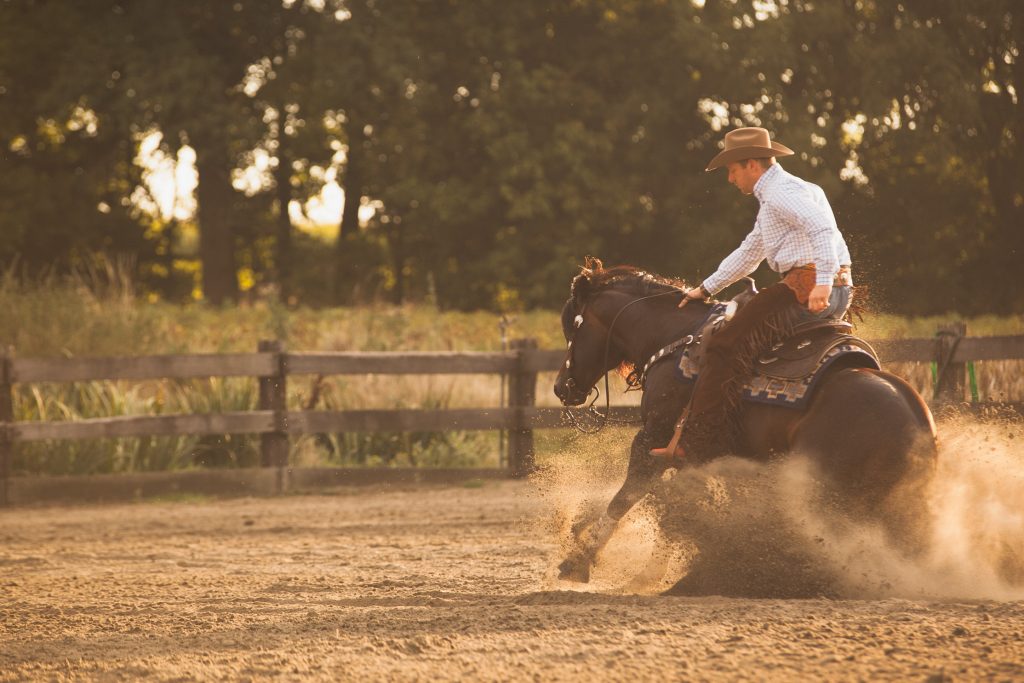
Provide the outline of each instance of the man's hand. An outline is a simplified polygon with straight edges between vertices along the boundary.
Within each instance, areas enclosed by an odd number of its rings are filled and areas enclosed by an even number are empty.
[[[819,313],[825,310],[828,306],[832,288],[832,284],[820,284],[814,286],[810,293],[808,300],[808,310],[813,313]]]
[[[681,308],[691,301],[703,301],[708,298],[703,290],[702,286],[699,286],[686,291],[677,307]]]

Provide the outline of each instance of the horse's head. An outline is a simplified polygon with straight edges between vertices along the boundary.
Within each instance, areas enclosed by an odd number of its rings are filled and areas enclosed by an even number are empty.
[[[596,288],[590,279],[604,268],[599,260],[587,257],[586,264],[572,281],[571,294],[563,307],[561,317],[562,328],[567,344],[566,358],[556,378],[554,392],[564,405],[579,405],[585,402],[595,384],[605,372],[621,363],[621,357],[605,359],[605,355],[612,356],[613,350],[609,348],[608,327],[598,317],[593,302]]]
[[[556,378],[554,392],[564,405],[579,405],[585,402],[597,382],[606,372],[634,361],[625,341],[640,332],[635,320],[620,318],[620,314],[633,303],[647,298],[660,297],[667,305],[670,294],[680,295],[679,283],[652,275],[628,266],[621,266],[605,269],[599,259],[587,257],[585,265],[573,280],[570,297],[563,307],[561,317],[563,333],[567,342],[566,358]]]

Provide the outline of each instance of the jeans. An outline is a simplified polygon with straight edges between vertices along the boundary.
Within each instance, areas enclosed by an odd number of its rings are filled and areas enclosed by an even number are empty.
[[[818,313],[812,313],[805,307],[801,307],[801,312],[799,322],[804,322],[812,320],[830,318],[841,320],[849,308],[851,301],[852,287],[848,286],[833,286],[829,301],[829,305],[822,311]]]

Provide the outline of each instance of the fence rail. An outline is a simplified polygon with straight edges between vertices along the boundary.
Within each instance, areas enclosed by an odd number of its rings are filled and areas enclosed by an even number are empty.
[[[13,444],[22,441],[150,436],[199,435],[251,433],[260,434],[263,466],[287,467],[289,437],[300,434],[334,432],[485,430],[508,430],[510,474],[520,477],[533,467],[533,429],[563,426],[561,408],[535,406],[538,373],[557,370],[564,361],[565,351],[537,349],[534,340],[514,340],[506,353],[451,352],[372,353],[360,352],[285,352],[277,342],[261,342],[257,353],[160,355],[140,357],[75,358],[19,358],[8,352],[0,358],[0,504],[5,503]],[[241,412],[107,417],[58,422],[14,421],[13,392],[16,384],[117,380],[181,379],[234,376],[257,377],[260,384],[259,410]],[[352,374],[498,374],[508,377],[506,407],[429,410],[402,410],[288,411],[285,400],[289,375],[348,375]],[[965,337],[962,323],[940,330],[935,338],[871,341],[884,362],[934,362],[939,370],[940,399],[962,400],[967,363],[979,361],[1024,359],[1024,336]],[[626,419],[638,416],[638,407],[614,407],[615,417]]]

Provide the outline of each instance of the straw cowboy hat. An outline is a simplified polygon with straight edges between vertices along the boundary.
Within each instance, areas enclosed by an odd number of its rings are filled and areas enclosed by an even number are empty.
[[[753,158],[765,158],[779,156],[786,156],[794,154],[793,150],[777,142],[771,141],[767,130],[759,127],[744,127],[728,132],[724,139],[724,149],[714,157],[708,165],[705,171],[711,171],[737,161]]]

